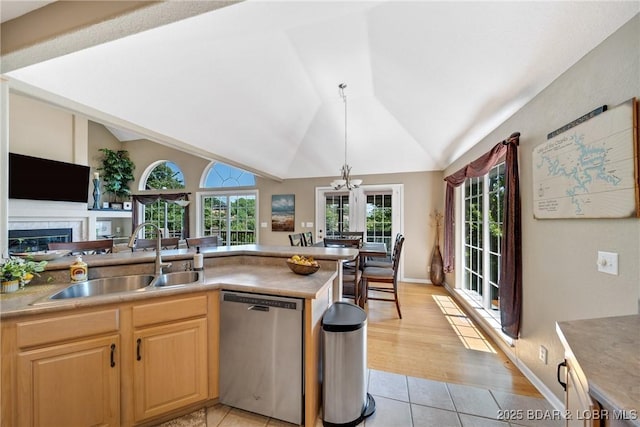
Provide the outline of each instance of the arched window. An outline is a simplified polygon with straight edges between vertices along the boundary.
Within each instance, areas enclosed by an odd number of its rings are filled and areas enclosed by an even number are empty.
[[[205,188],[217,188],[240,187],[251,187],[255,186],[255,178],[254,174],[242,170],[220,162],[213,162],[207,172],[202,186]]]
[[[213,162],[203,175],[202,187],[210,189],[211,191],[199,193],[201,210],[198,214],[199,234],[204,236],[217,235],[221,245],[227,246],[257,243],[258,199],[258,190],[222,190],[231,187],[255,187],[255,175],[242,170],[219,162]]]
[[[155,166],[148,175],[145,184],[145,190],[162,189],[180,189],[185,188],[183,172],[175,163],[168,161],[162,161]]]
[[[178,237],[180,238],[189,237],[184,235],[185,221],[185,210],[188,206],[180,200],[174,200],[167,197],[168,201],[161,197],[151,203],[144,205],[144,222],[151,222],[157,225],[163,230],[163,237]],[[177,190],[185,188],[184,176],[181,170],[175,163],[168,161],[160,161],[150,166],[144,184],[144,190]],[[144,230],[144,238],[155,238],[155,229],[146,227]]]

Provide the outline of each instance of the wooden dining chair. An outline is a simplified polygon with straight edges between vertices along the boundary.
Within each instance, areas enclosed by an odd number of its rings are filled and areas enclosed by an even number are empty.
[[[360,307],[364,307],[364,296],[362,278],[362,272],[360,268],[360,257],[358,254],[353,261],[343,261],[342,265],[343,281],[343,297],[354,299],[355,304],[359,305]],[[353,239],[333,238],[323,238],[324,247],[345,248],[360,248],[361,242],[358,238]]]
[[[365,260],[364,264],[364,268],[370,267],[392,268],[393,260],[392,258],[390,261],[386,260],[380,260],[380,258],[375,259],[369,259]],[[395,246],[402,235],[403,234],[397,232],[392,251],[392,257]]]
[[[313,233],[311,231],[302,233],[303,234],[304,246],[313,246],[314,242],[313,241]]]
[[[360,238],[356,236],[355,238],[324,238],[323,241],[325,247],[345,247],[358,248],[358,249],[362,246],[362,242]],[[360,269],[360,260],[358,260],[357,266],[355,261],[345,261],[343,264],[344,269]]]
[[[305,246],[303,234],[301,233],[292,233],[294,234],[289,234],[289,238],[291,246]]]
[[[198,247],[202,248],[207,247],[217,247],[219,244],[219,236],[205,236],[207,237],[187,238],[185,239],[188,248],[193,248]]]
[[[364,291],[364,300],[375,300],[395,302],[399,318],[402,319],[402,317],[398,295],[398,272],[401,252],[405,238],[401,235],[394,246],[392,258],[392,268],[372,267],[365,267],[362,276]],[[379,293],[393,294],[391,298],[387,297],[378,296]],[[375,292],[372,297],[370,292]],[[371,283],[377,284],[372,286]]]
[[[85,241],[69,242],[54,242],[48,243],[48,250],[69,250],[71,255],[80,255],[101,254],[112,253],[114,244],[112,239],[104,239],[100,240]]]
[[[131,248],[132,252],[138,251],[142,251],[155,250],[157,245],[156,239],[136,239],[134,246]],[[178,249],[179,245],[179,238],[175,237],[171,238],[161,238],[161,249]]]
[[[359,239],[360,241],[360,247],[364,241],[364,232],[362,231],[344,231],[340,233],[340,238],[345,239]]]

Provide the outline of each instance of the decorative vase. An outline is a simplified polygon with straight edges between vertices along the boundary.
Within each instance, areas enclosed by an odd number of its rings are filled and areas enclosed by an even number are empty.
[[[434,248],[431,259],[429,276],[432,284],[437,286],[441,286],[444,281],[443,261],[439,246],[439,233],[440,225],[442,218],[442,214],[439,213],[437,208],[434,213],[431,215],[435,222],[435,237]]]
[[[15,292],[19,289],[20,281],[18,280],[13,280],[9,281],[2,281],[1,283],[1,287],[2,293],[10,293]]]
[[[101,208],[100,207],[100,181],[98,178],[94,178],[93,181],[94,188],[93,191],[93,200],[94,200],[92,209],[96,210]]]
[[[432,256],[431,260],[430,269],[430,279],[433,285],[440,286],[443,284],[444,280],[443,265],[443,261],[439,247],[439,246],[436,242]]]

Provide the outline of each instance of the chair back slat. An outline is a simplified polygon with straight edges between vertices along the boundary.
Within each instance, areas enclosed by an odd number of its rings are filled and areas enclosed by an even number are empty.
[[[304,246],[313,246],[314,242],[313,241],[313,233],[310,231],[303,233]]]
[[[133,248],[131,248],[132,252],[141,250],[143,251],[152,250],[156,250],[157,243],[155,239],[136,239],[135,244]],[[161,249],[178,249],[179,245],[179,238],[176,237],[172,238],[161,238]]]
[[[187,247],[190,248],[201,247],[199,248],[210,247],[215,247],[219,246],[219,236],[207,236],[205,237],[186,238]]]
[[[292,233],[294,234],[289,234],[290,245],[293,246],[305,246],[303,234],[301,233]]]
[[[83,255],[94,254],[102,254],[111,253],[113,250],[113,239],[105,239],[101,240],[84,241],[70,242],[52,242],[48,244],[48,250],[71,250],[70,255],[75,255],[79,254]]]

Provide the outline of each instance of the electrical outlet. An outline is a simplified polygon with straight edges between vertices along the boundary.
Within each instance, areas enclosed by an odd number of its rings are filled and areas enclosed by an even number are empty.
[[[546,365],[547,363],[547,350],[544,346],[540,345],[539,350],[539,359],[542,363]]]

